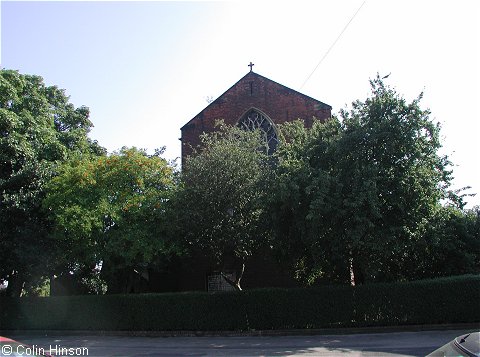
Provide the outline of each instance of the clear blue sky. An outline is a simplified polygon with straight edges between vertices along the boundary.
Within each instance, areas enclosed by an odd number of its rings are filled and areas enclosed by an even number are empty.
[[[376,75],[392,73],[386,81],[411,100],[424,90],[423,106],[431,109],[432,116],[443,125],[444,153],[449,155],[454,164],[455,187],[472,186],[479,195],[470,201],[470,206],[480,203],[479,135],[480,61],[480,2],[476,0],[442,1],[382,0],[299,1],[174,2],[47,2],[1,1],[1,67],[44,77],[46,83],[64,88],[76,106],[85,105],[91,109],[91,119],[96,126],[90,135],[111,152],[123,146],[137,146],[152,152],[156,147],[167,146],[166,157],[172,159],[180,155],[180,127],[207,106],[207,97],[217,98],[249,70],[247,64],[253,60],[255,72],[332,105],[334,114],[356,99],[365,99],[369,89],[368,80]],[[303,84],[328,51],[327,55],[307,82]],[[353,16],[352,21],[341,36],[342,31]]]

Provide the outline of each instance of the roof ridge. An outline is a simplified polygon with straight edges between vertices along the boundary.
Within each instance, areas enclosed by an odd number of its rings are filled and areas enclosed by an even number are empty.
[[[253,71],[249,71],[231,86],[221,94],[217,97],[199,112],[194,116],[185,124],[179,129],[182,130],[187,126],[200,114],[215,103],[215,102],[248,76],[256,76],[262,78],[288,90],[296,94],[317,102],[331,110],[332,108],[331,106],[319,100],[286,86],[267,77],[261,75]]]

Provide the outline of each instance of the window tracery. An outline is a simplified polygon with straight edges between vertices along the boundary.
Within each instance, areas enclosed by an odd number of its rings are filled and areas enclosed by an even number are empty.
[[[257,110],[252,108],[246,113],[242,117],[239,121],[238,126],[245,130],[252,131],[258,129],[260,130],[263,136],[265,141],[268,148],[268,156],[274,153],[278,145],[278,140],[276,128],[270,118],[264,114]]]

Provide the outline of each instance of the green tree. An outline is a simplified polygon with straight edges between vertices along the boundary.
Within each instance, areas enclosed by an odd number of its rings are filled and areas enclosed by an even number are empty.
[[[463,210],[453,206],[446,206],[440,208],[430,222],[425,235],[420,242],[420,248],[415,251],[417,264],[410,266],[411,274],[420,278],[431,278],[436,277],[480,273],[480,207]]]
[[[260,133],[244,131],[239,128],[221,125],[218,131],[202,136],[202,148],[187,159],[181,177],[181,186],[176,205],[178,214],[176,226],[185,228],[179,234],[183,236],[188,251],[193,252],[199,250],[208,256],[213,257],[226,281],[236,289],[241,290],[240,282],[248,259],[262,244],[266,236],[265,228],[261,225],[264,207],[269,168],[268,159]],[[226,271],[235,271],[234,280],[227,277]]]
[[[165,159],[160,157],[162,150],[150,156],[143,151],[133,148],[124,148],[119,152],[105,157],[86,158],[70,161],[61,167],[60,173],[49,182],[44,206],[53,219],[55,227],[55,239],[65,253],[64,265],[68,271],[75,272],[84,268],[90,269],[101,266],[101,276],[108,286],[108,293],[128,293],[138,291],[135,279],[142,275],[148,279],[148,270],[156,260],[170,253],[173,249],[167,239],[168,233],[166,213],[167,205],[175,188],[174,171]]]
[[[348,269],[344,263],[344,247],[332,238],[334,228],[331,223],[337,213],[335,209],[341,200],[340,193],[341,187],[334,170],[336,164],[335,151],[341,132],[340,122],[334,117],[326,122],[314,121],[311,128],[306,128],[303,121],[299,120],[281,125],[280,128],[281,138],[277,153],[278,163],[275,169],[275,178],[272,182],[268,204],[272,230],[276,237],[271,241],[278,261],[290,268],[295,278],[307,284],[320,281],[341,282],[348,280]]]
[[[348,250],[355,281],[361,283],[374,280],[391,280],[405,278],[403,270],[410,265],[417,264],[411,248],[417,245],[440,205],[441,200],[450,198],[451,193],[448,189],[452,177],[447,157],[437,154],[441,146],[440,137],[440,126],[430,118],[430,112],[420,108],[421,95],[410,103],[389,87],[378,77],[371,81],[372,97],[363,102],[353,102],[351,112],[342,112],[344,132],[340,141],[337,156],[339,164],[338,176],[342,186],[342,214],[338,223],[342,225],[341,235]]]
[[[89,110],[85,107],[76,108],[70,103],[64,91],[54,86],[46,86],[41,77],[21,74],[16,71],[0,69],[0,256],[0,281],[8,281],[8,295],[19,295],[26,284],[33,283],[44,275],[48,275],[53,263],[51,245],[48,236],[48,225],[45,216],[40,209],[46,183],[54,174],[58,163],[77,155],[102,155],[103,149],[86,137],[92,126],[89,117]]]
[[[297,137],[305,138],[299,147],[288,143],[279,150],[279,171],[282,176],[286,167],[287,177],[286,181],[294,190],[278,189],[279,194],[287,195],[276,202],[273,216],[276,222],[284,222],[295,209],[294,204],[301,202],[303,222],[292,234],[284,228],[277,233],[280,243],[284,234],[290,237],[287,241],[298,243],[305,253],[299,254],[295,264],[306,272],[305,278],[311,282],[321,277],[347,282],[350,278],[356,284],[371,281],[385,281],[411,278],[405,271],[406,267],[416,264],[416,249],[427,229],[429,223],[441,206],[441,200],[452,198],[454,194],[448,190],[451,177],[448,159],[437,154],[441,145],[439,137],[440,127],[429,118],[430,112],[420,108],[421,95],[410,103],[377,78],[371,81],[372,95],[364,101],[354,102],[350,111],[341,111],[341,120],[315,126],[311,129],[304,129],[305,135],[297,127]],[[289,170],[292,155],[294,166],[301,168],[297,172]],[[292,146],[298,154],[291,154]]]

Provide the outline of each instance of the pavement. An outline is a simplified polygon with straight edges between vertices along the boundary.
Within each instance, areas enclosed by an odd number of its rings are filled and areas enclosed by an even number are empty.
[[[116,357],[169,356],[249,356],[338,356],[342,355],[353,356],[424,356],[458,336],[465,334],[479,329],[459,329],[373,333],[363,333],[281,336],[210,336],[194,337],[190,336],[168,337],[162,337],[64,334],[58,331],[44,335],[20,332],[5,336],[29,344],[38,350],[43,349],[47,352],[55,352],[59,355]]]

